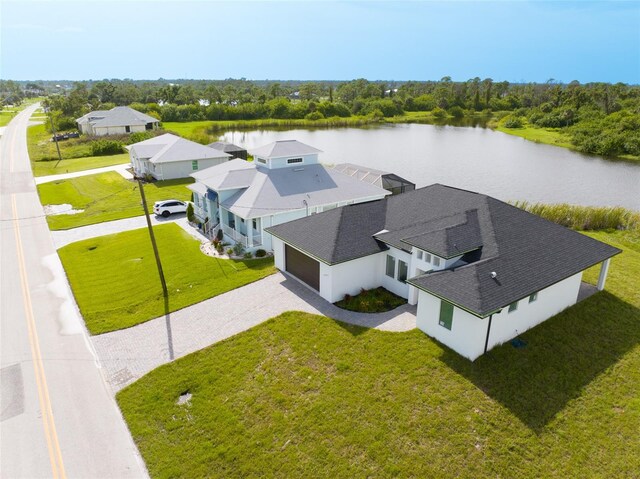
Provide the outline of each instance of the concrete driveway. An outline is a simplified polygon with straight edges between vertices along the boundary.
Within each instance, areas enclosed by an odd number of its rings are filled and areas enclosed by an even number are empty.
[[[371,314],[355,313],[341,309],[326,301],[301,283],[281,273],[277,273],[261,280],[167,315],[127,329],[95,336],[91,339],[101,361],[106,379],[114,393],[161,365],[242,332],[286,311],[303,311],[327,316],[348,323],[389,331],[407,331],[416,328],[415,306],[405,305],[387,313]]]

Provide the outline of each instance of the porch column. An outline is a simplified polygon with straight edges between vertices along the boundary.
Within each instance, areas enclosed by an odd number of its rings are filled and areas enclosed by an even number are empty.
[[[253,248],[253,220],[248,218],[245,222],[247,233],[247,245],[245,245],[249,248]]]
[[[607,276],[610,262],[610,258],[607,258],[601,265],[600,273],[598,278],[597,287],[598,291],[602,291],[604,289]]]

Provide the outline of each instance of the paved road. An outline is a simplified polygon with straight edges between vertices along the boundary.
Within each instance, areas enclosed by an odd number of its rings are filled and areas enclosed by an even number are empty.
[[[324,315],[348,323],[390,331],[407,331],[416,328],[415,306],[404,305],[390,312],[377,314],[365,314],[352,312],[341,309],[328,302],[297,281],[279,273],[261,280],[167,315],[131,328],[95,336],[91,338],[104,366],[106,379],[115,392],[161,365],[244,331],[286,311],[302,311]]]
[[[72,299],[37,196],[26,149],[26,124],[37,105],[33,105],[17,115],[5,129],[0,144],[0,385],[0,478],[74,477],[83,478],[108,478],[147,477],[147,473],[111,393],[103,378],[102,371],[76,307]]]

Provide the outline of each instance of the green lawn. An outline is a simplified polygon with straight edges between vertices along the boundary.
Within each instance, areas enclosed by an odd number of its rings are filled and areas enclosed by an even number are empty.
[[[6,126],[10,121],[14,118],[18,111],[17,109],[10,109],[6,110],[0,111],[0,127]]]
[[[37,188],[43,205],[71,204],[76,209],[84,209],[82,213],[71,215],[55,215],[47,217],[50,229],[55,230],[65,229],[119,219],[137,216],[144,214],[139,191],[136,182],[127,180],[115,171],[85,176],[41,184]],[[192,192],[184,186],[195,181],[191,178],[150,183],[145,185],[145,193],[150,209],[155,201],[174,198],[184,200],[189,200]]]
[[[140,229],[74,243],[64,247],[58,251],[73,290],[74,295],[89,330],[94,335],[132,326],[163,315],[165,311],[162,291],[147,229]],[[199,248],[200,243],[174,223],[154,227],[169,292],[168,311],[174,311],[255,281],[275,272],[272,258],[238,261],[217,259],[204,255]]]
[[[623,232],[592,234],[626,250],[612,261],[607,289],[522,335],[529,345],[518,350],[507,343],[472,363],[418,331],[393,333],[369,330],[298,312],[289,312],[232,338],[158,368],[117,394],[117,400],[152,477],[283,477],[538,478],[633,478],[640,472],[640,290],[640,243]],[[193,395],[186,404],[176,404],[184,393]]]
[[[34,176],[44,176],[68,173],[121,164],[130,162],[130,158],[128,153],[125,153],[117,155],[85,157],[81,158],[65,159],[61,162],[57,161],[39,161],[32,163],[34,171]]]

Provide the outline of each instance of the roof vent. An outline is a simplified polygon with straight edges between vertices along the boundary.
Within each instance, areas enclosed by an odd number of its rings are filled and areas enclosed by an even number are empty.
[[[497,277],[497,272],[493,271],[490,274],[490,275],[492,279],[496,279]]]
[[[296,172],[300,171],[304,171],[304,168],[302,167],[300,168],[295,168],[292,170]]]

